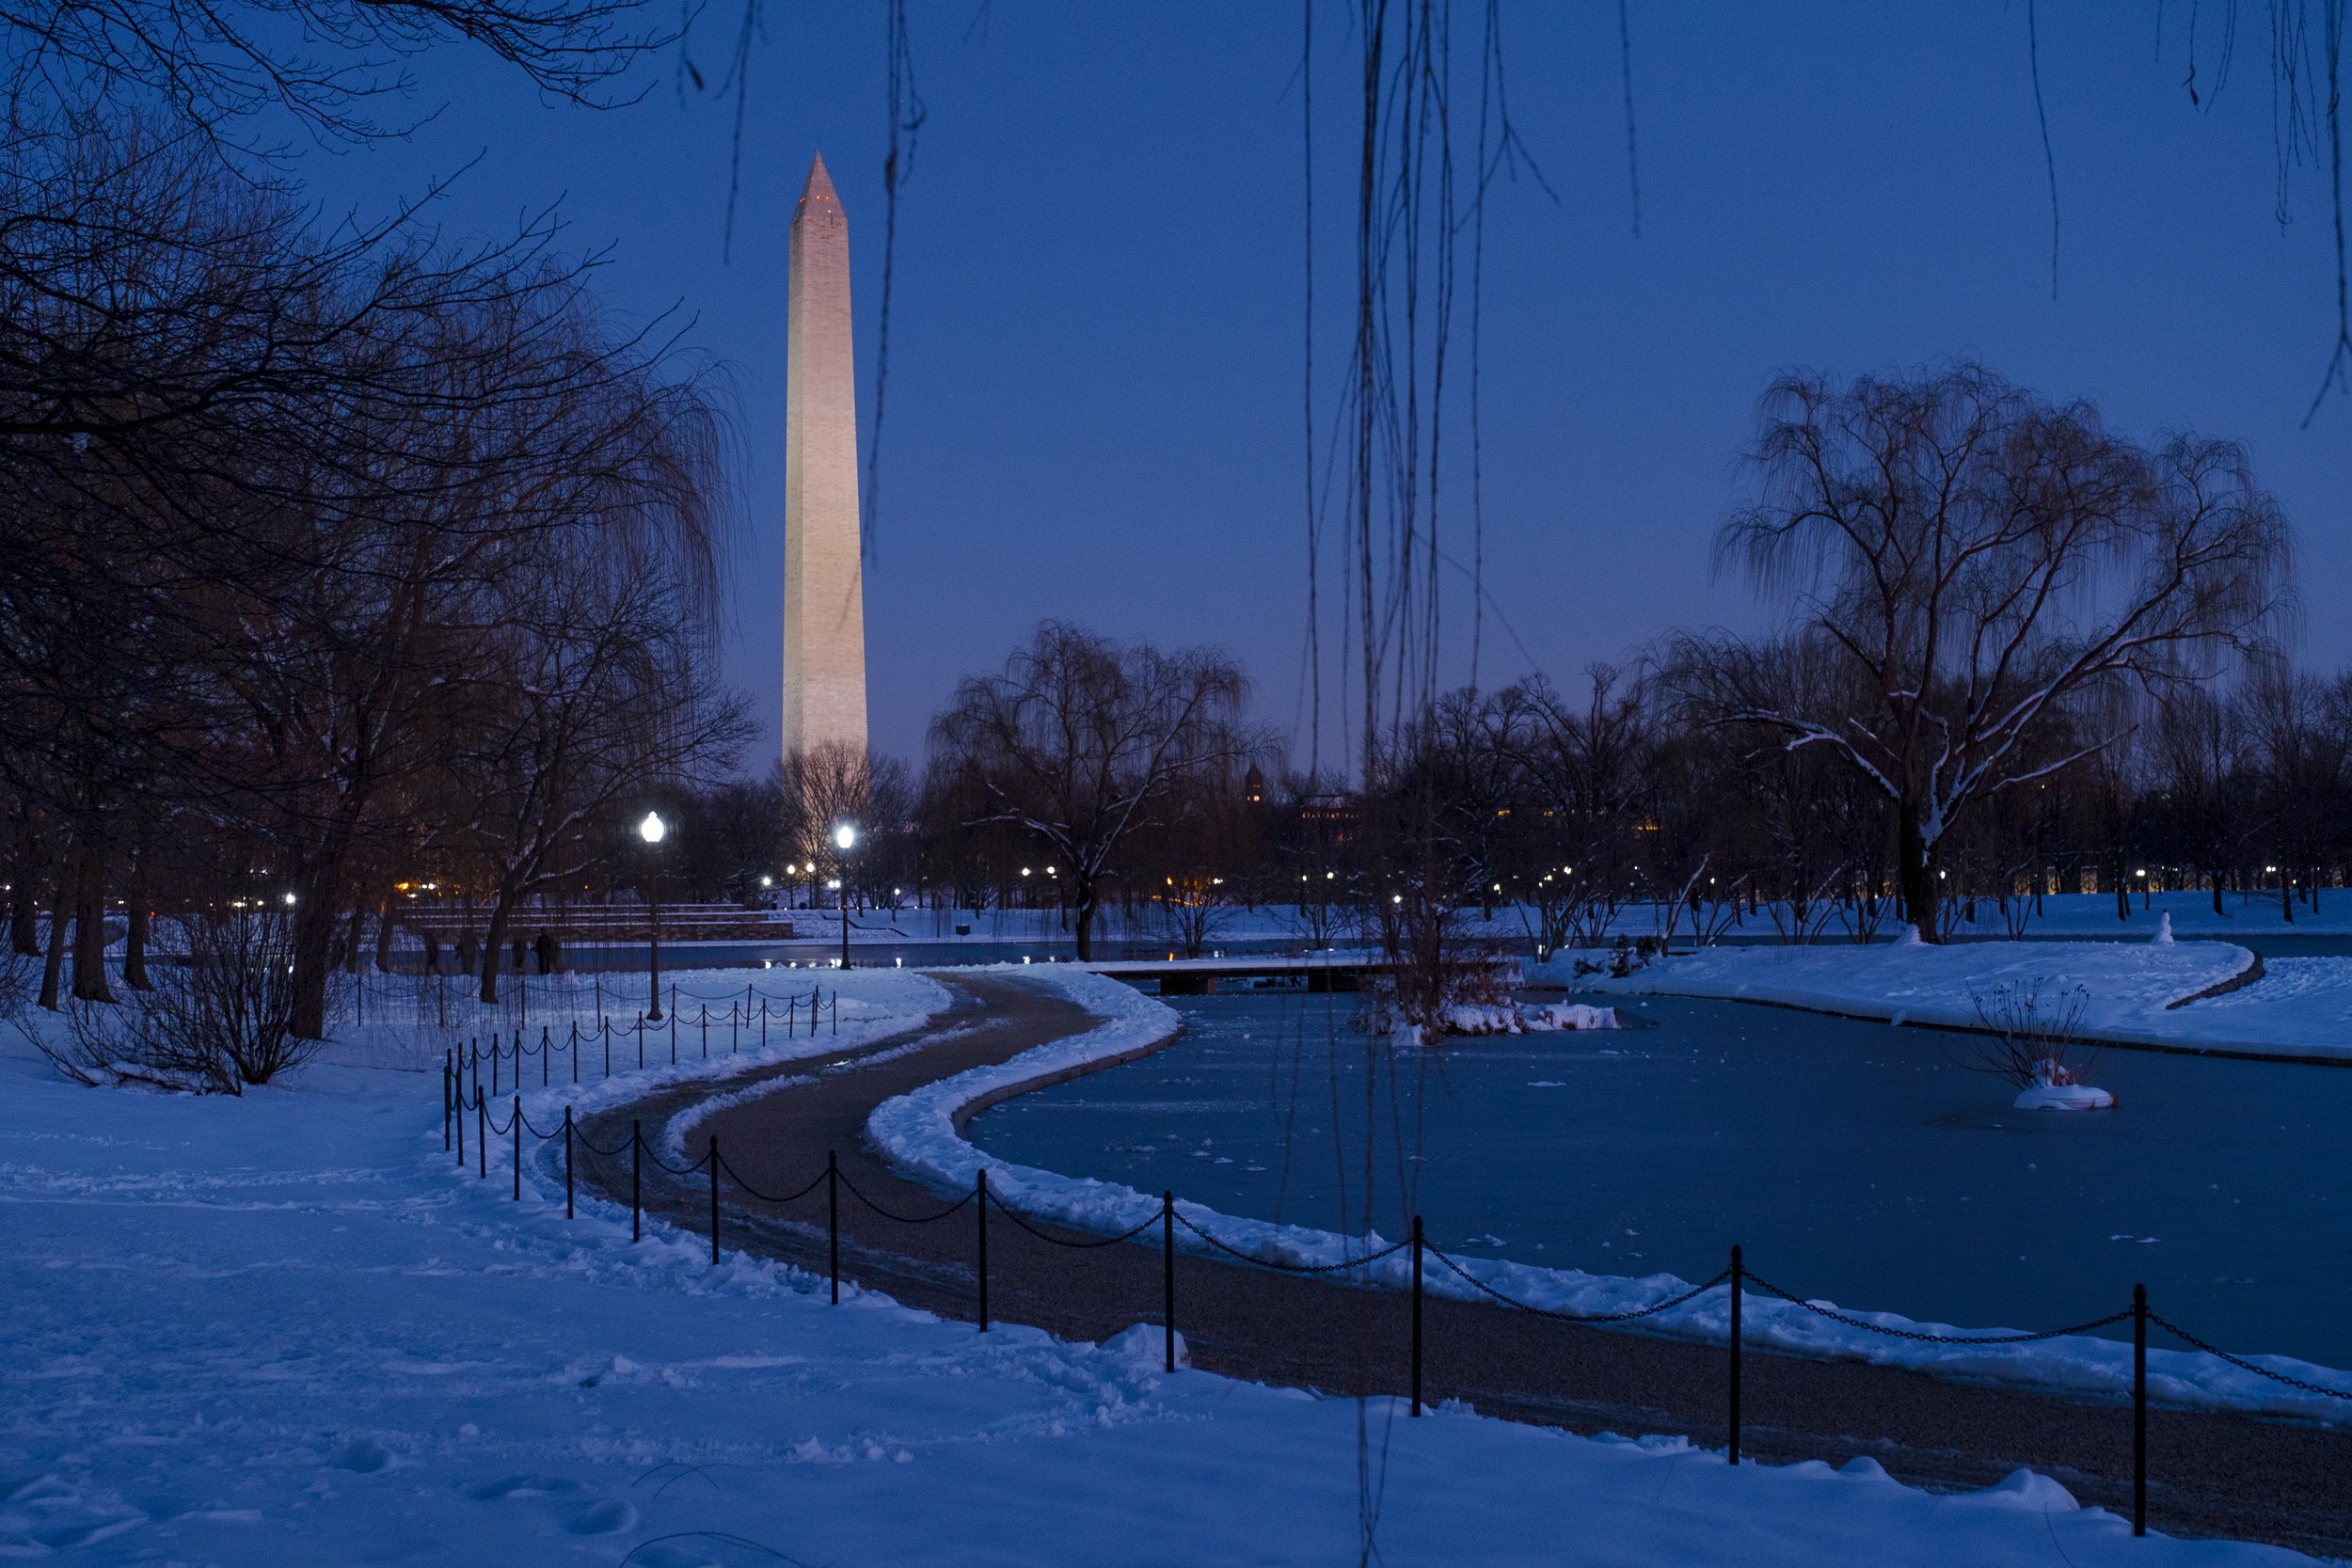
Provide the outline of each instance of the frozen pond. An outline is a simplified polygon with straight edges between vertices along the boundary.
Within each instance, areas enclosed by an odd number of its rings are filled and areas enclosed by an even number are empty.
[[[1627,1011],[1657,1027],[1455,1041],[1436,1052],[1391,1051],[1347,1027],[1355,998],[1265,992],[1169,1001],[1187,1017],[1188,1034],[1159,1055],[1009,1101],[973,1121],[974,1139],[1001,1159],[1190,1197],[1235,1214],[1397,1236],[1418,1206],[1433,1243],[1451,1251],[1618,1274],[1711,1276],[1738,1240],[1756,1273],[1801,1295],[1968,1327],[2057,1327],[2126,1306],[2135,1280],[2148,1284],[2156,1309],[2220,1345],[2352,1365],[2352,1069],[2101,1050],[2091,1080],[2120,1096],[2114,1113],[2021,1113],[2009,1106],[2014,1089],[1957,1064],[1963,1037],[1731,1003],[1647,998]]]

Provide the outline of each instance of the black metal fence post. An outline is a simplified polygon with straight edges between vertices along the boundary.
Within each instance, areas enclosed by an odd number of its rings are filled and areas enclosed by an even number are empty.
[[[836,987],[831,1008],[831,1025],[830,1032],[834,1035],[838,1036],[838,1007],[839,992]],[[812,1032],[814,1032],[814,1019],[812,1019]]]
[[[988,1202],[987,1169],[983,1166],[978,1169],[976,1179],[977,1265],[978,1298],[978,1326],[981,1333],[989,1331],[989,1287],[987,1206]]]
[[[838,1209],[838,1173],[836,1153],[829,1149],[827,1174],[829,1265],[832,1303],[838,1305],[840,1282]]]
[[[1163,1257],[1166,1370],[1171,1374],[1176,1369],[1176,1337],[1173,1227],[1174,1222],[1172,1189],[1163,1195]]]
[[[476,1103],[477,1118],[477,1146],[478,1180],[486,1180],[486,1145],[488,1136],[486,1119],[486,1101],[477,1094]]]
[[[1422,1217],[1417,1214],[1412,1218],[1411,1238],[1411,1259],[1410,1415],[1418,1418],[1423,1412],[1422,1392],[1423,1330],[1422,1307],[1423,1251],[1424,1242]]]
[[[1741,1247],[1736,1244],[1731,1249],[1729,1298],[1728,1463],[1736,1467],[1740,1460],[1741,1397],[1742,1285],[1744,1273]]]
[[[542,1085],[545,1089],[549,1085],[551,1043],[548,1026],[543,1023],[541,1051],[542,1060]]]
[[[495,1033],[492,1037],[492,1069],[490,1091],[493,1096],[500,1094],[501,1085],[500,1076],[502,1053]]]
[[[452,1149],[453,1093],[453,1071],[451,1050],[445,1049],[442,1081],[444,1114],[444,1149],[446,1153]]]
[[[523,1120],[518,1094],[513,1098],[512,1114],[513,1151],[513,1200],[518,1202],[520,1197],[520,1176]]]
[[[573,1116],[572,1109],[569,1105],[565,1106],[564,1122],[565,1205],[567,1220],[574,1218],[573,1131]]]
[[[463,1112],[465,1108],[465,1093],[461,1063],[459,1079],[455,1087],[455,1152],[457,1165],[461,1170],[466,1158],[463,1118]]]
[[[711,1261],[714,1267],[721,1262],[720,1225],[720,1157],[715,1134],[711,1134],[708,1141],[707,1155],[710,1170],[709,1193],[711,1250]]]
[[[644,1064],[644,1049],[645,1015],[641,1011],[636,1025],[636,1039],[639,1069],[643,1070]]]
[[[709,1023],[707,1002],[701,1004],[699,1016],[701,1053],[704,1060],[708,1060],[708,1033]]]
[[[2134,1478],[2133,1535],[2146,1535],[2147,1490],[2147,1336],[2148,1316],[2147,1292],[2144,1284],[2135,1284],[2133,1307],[2134,1350],[2133,1425]]]
[[[631,1198],[632,1219],[632,1243],[642,1240],[642,1182],[643,1145],[641,1122],[633,1120],[630,1144],[632,1160],[632,1180]]]

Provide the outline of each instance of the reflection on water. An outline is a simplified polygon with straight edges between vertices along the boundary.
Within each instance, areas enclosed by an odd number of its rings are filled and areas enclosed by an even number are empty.
[[[1624,1274],[1714,1275],[1737,1240],[1761,1275],[1800,1294],[1971,1327],[2051,1327],[2126,1305],[2133,1281],[2145,1281],[2159,1310],[2227,1347],[2352,1366],[2352,1070],[2104,1050],[2091,1079],[2120,1096],[2115,1113],[2023,1113],[2008,1105],[2014,1089],[1957,1065],[1954,1036],[1737,1004],[1654,998],[1628,1010],[1649,1029],[1455,1041],[1437,1051],[1391,1050],[1349,1027],[1356,998],[1291,993],[1170,999],[1188,1020],[1187,1035],[1159,1055],[1019,1098],[975,1119],[974,1137],[1000,1158],[1190,1197],[1238,1214],[1401,1236],[1415,1207],[1446,1249]]]

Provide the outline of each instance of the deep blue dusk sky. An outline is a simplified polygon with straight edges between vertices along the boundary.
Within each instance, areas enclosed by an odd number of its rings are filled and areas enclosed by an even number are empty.
[[[1515,115],[1562,200],[1502,188],[1488,216],[1486,580],[1516,640],[1488,618],[1486,685],[1538,668],[1565,684],[1680,623],[1754,624],[1764,611],[1740,583],[1709,578],[1710,538],[1746,485],[1736,463],[1766,380],[1790,365],[1851,373],[1970,355],[2050,395],[2087,396],[2136,435],[2175,425],[2246,441],[2299,530],[2307,658],[2333,666],[2352,651],[2337,605],[2352,583],[2344,502],[2352,472],[2352,400],[2333,399],[2301,429],[2329,340],[2332,277],[2325,188],[2307,167],[2290,178],[2281,228],[2263,19],[2248,16],[2224,91],[2210,91],[2222,44],[2206,6],[2196,109],[2186,90],[2188,4],[2142,1],[2042,8],[2041,55],[2063,216],[2058,298],[2049,297],[2049,214],[2020,4],[1631,6],[1643,228],[1631,233],[1614,5],[1503,4]],[[962,672],[995,663],[1043,615],[1066,616],[1119,636],[1226,644],[1256,677],[1259,714],[1286,731],[1300,720],[1305,577],[1300,467],[1301,172],[1294,6],[1052,6],[1025,0],[913,0],[913,49],[930,117],[903,201],[880,536],[866,583],[871,726],[879,749],[915,756],[930,715]],[[745,764],[767,767],[778,674],[786,224],[813,151],[823,150],[850,218],[867,412],[882,253],[882,6],[773,7],[755,64],[734,260],[722,260],[730,107],[660,87],[635,108],[601,113],[549,105],[453,51],[421,61],[422,103],[442,112],[406,143],[303,161],[299,173],[324,199],[376,208],[477,157],[443,215],[452,231],[492,231],[559,198],[576,247],[611,246],[605,291],[625,314],[678,307],[733,383],[743,462],[743,527],[735,554],[726,674],[752,694],[768,732]],[[1352,192],[1337,161],[1318,181],[1324,326],[1342,326]],[[1345,156],[1349,40],[1337,7],[1318,18],[1320,150]],[[694,54],[715,77],[730,20],[714,8]],[[1327,329],[1321,348],[1327,417],[1344,342]]]

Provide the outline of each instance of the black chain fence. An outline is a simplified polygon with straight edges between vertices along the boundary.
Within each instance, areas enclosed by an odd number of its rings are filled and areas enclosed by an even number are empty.
[[[1727,1267],[1701,1283],[1637,1307],[1591,1314],[1540,1307],[1500,1290],[1425,1240],[1421,1216],[1414,1216],[1408,1239],[1319,1265],[1269,1258],[1234,1245],[1178,1212],[1172,1192],[1164,1193],[1159,1212],[1117,1234],[1055,1234],[1064,1222],[1023,1212],[990,1192],[985,1166],[963,1196],[926,1214],[900,1213],[857,1187],[829,1152],[824,1167],[791,1194],[769,1195],[747,1181],[726,1162],[713,1134],[701,1157],[683,1166],[664,1160],[632,1120],[628,1140],[609,1149],[585,1137],[567,1104],[561,1124],[543,1130],[526,1117],[518,1092],[501,1098],[497,1086],[501,1060],[514,1061],[568,1048],[577,1068],[580,1039],[576,1026],[568,1041],[481,1045],[473,1040],[448,1053],[443,1070],[444,1144],[461,1168],[467,1162],[467,1119],[472,1117],[476,1176],[486,1180],[490,1142],[508,1139],[514,1200],[522,1198],[523,1134],[542,1143],[562,1139],[565,1217],[575,1215],[575,1148],[629,1164],[631,1240],[643,1239],[644,1162],[675,1178],[707,1175],[710,1262],[720,1263],[723,1182],[763,1204],[788,1206],[825,1189],[831,1299],[839,1301],[840,1194],[897,1225],[930,1226],[973,1210],[979,1327],[989,1329],[988,1216],[993,1210],[1039,1241],[1071,1250],[1096,1250],[1136,1241],[1156,1228],[1162,1247],[1166,1366],[1177,1370],[1174,1255],[1179,1228],[1237,1264],[1304,1277],[1358,1275],[1372,1285],[1371,1264],[1410,1252],[1410,1413],[1422,1414],[1422,1316],[1424,1261],[1432,1259],[1481,1298],[1508,1310],[1580,1326],[1622,1324],[1657,1317],[1727,1286],[1727,1406],[1730,1463],[1740,1463],[1744,1299],[1751,1290],[1847,1328],[1905,1341],[1955,1346],[2017,1346],[2090,1333],[2128,1321],[2133,1326],[2134,1531],[2145,1534],[2147,1489],[2147,1340],[2151,1324],[2230,1366],[2296,1391],[2352,1403],[2352,1391],[2284,1374],[2221,1349],[2150,1309],[2145,1286],[2136,1286],[2130,1307],[2062,1328],[1990,1334],[1942,1334],[1883,1324],[1799,1296],[1756,1275],[1734,1245]],[[837,1001],[813,991],[805,998],[781,998],[787,1028],[804,1006],[812,1032],[820,1017],[837,1020]],[[740,1026],[747,1000],[731,998],[729,1022]],[[503,1122],[490,1110],[495,1097],[509,1100]],[[489,1062],[492,1086],[485,1091],[480,1071]],[[645,1022],[632,1026],[642,1044]]]
[[[641,1012],[627,1025],[601,1015],[584,1029],[580,1020],[570,1020],[560,1037],[552,1024],[542,1024],[536,1042],[523,1029],[471,1037],[453,1049],[447,1061],[474,1096],[497,1097],[522,1088],[527,1059],[538,1058],[540,1087],[553,1086],[557,1059],[568,1060],[568,1083],[582,1083],[584,1061],[590,1077],[601,1079],[612,1076],[616,1043],[622,1054],[622,1070],[641,1070],[659,1062],[659,1051],[666,1046],[669,1063],[739,1054],[747,1047],[765,1047],[775,1034],[784,1038],[838,1033],[840,996],[814,987],[806,995],[759,993],[748,985],[741,995],[701,997],[671,986],[669,1010]],[[681,998],[698,1004],[691,1018],[681,1011]],[[713,1050],[713,1030],[724,1032],[718,1052]],[[647,1050],[649,1038],[658,1053],[649,1064]],[[713,1012],[712,1004],[724,1002],[724,1011]],[[680,1029],[691,1032],[682,1047]]]

